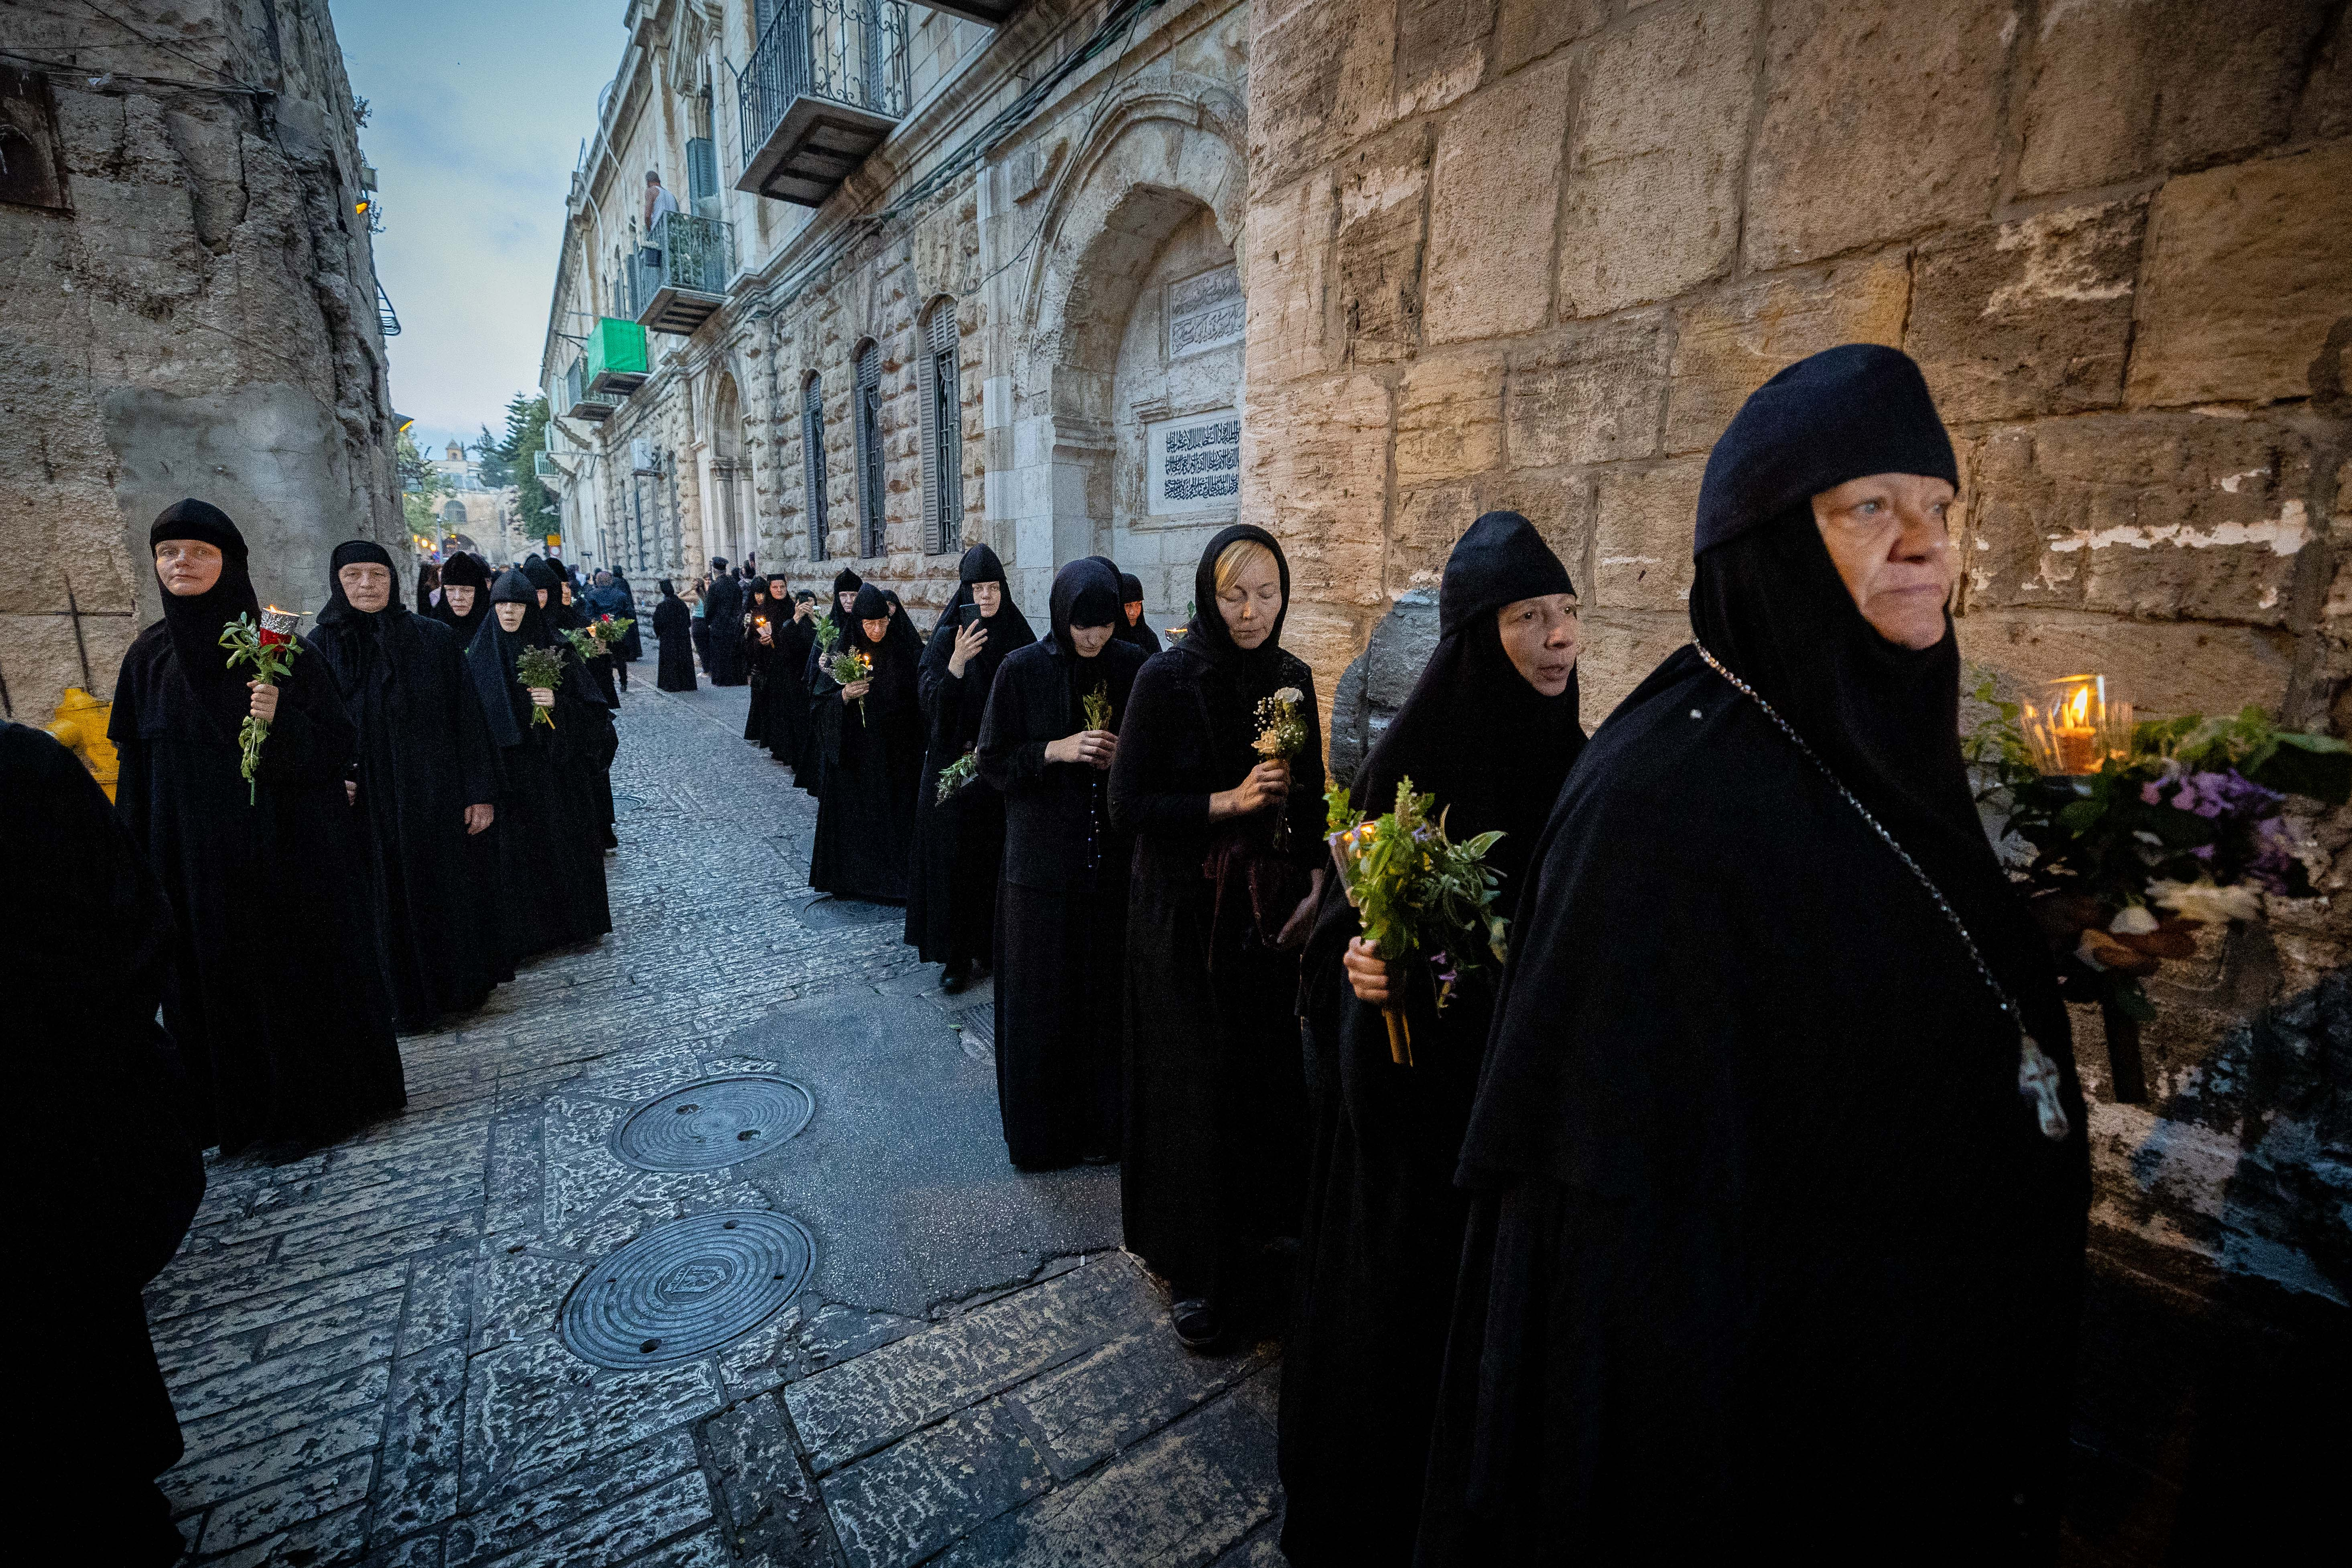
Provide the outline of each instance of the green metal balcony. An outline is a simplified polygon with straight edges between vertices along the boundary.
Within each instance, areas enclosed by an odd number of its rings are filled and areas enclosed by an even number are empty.
[[[649,358],[645,327],[636,321],[601,317],[594,321],[585,345],[586,391],[619,398],[635,390],[650,377]]]

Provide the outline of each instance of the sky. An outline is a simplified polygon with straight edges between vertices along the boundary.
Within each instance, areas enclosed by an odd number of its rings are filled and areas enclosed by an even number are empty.
[[[623,56],[625,0],[333,0],[331,11],[354,93],[371,106],[360,144],[377,174],[383,229],[374,237],[375,266],[404,330],[388,342],[394,408],[416,421],[413,435],[435,455],[453,437],[471,446],[483,424],[500,433],[508,398],[535,386],[570,182],[582,140],[593,132],[598,94]]]

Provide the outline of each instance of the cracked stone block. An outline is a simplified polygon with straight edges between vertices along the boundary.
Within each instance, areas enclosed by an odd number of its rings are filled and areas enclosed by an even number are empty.
[[[394,1291],[342,1304],[330,1310],[283,1322],[268,1330],[261,1340],[260,1354],[265,1358],[285,1355],[311,1345],[346,1339],[354,1333],[398,1324],[403,1293]]]
[[[1109,1464],[986,1526],[936,1559],[939,1568],[974,1568],[1016,1561],[1027,1568],[1083,1568],[1102,1563],[1207,1564],[1273,1517],[1280,1496],[1274,1453],[1275,1374],[1270,1369]]]
[[[284,1391],[347,1373],[367,1363],[389,1359],[395,1335],[389,1322],[351,1339],[308,1346],[286,1355],[273,1358],[185,1388],[173,1389],[173,1405],[183,1420],[198,1418],[281,1394]]]
[[[212,1555],[260,1541],[275,1532],[334,1515],[339,1521],[329,1534],[357,1548],[364,1540],[364,1503],[373,1460],[373,1454],[362,1453],[328,1466],[300,1473],[211,1509],[197,1549],[200,1555]]]
[[[446,1550],[446,1568],[455,1568],[516,1549],[643,1490],[646,1486],[696,1468],[698,1459],[691,1434],[683,1431],[542,1481],[519,1494],[480,1507],[449,1529]]]
[[[377,1420],[389,1386],[390,1363],[380,1362],[344,1377],[301,1391],[301,1395],[253,1405],[205,1419],[192,1419],[183,1411],[181,1427],[185,1451],[180,1464],[185,1468],[310,1426],[330,1424],[357,1413],[365,1413],[369,1420]]]
[[[540,1225],[543,1200],[542,1155],[539,1116],[502,1118],[492,1130],[486,1183],[488,1207],[485,1218],[485,1233],[498,1235],[535,1231]]]
[[[158,1479],[176,1516],[258,1489],[281,1478],[374,1449],[383,1435],[383,1416],[380,1405],[372,1404],[307,1423],[240,1447],[184,1459]]]
[[[577,1359],[551,1334],[539,1340],[504,1345],[473,1357],[467,1370],[465,1498],[470,1508],[509,1476],[530,1472],[562,1473],[602,1454],[630,1446],[711,1413],[721,1404],[714,1374],[706,1362],[688,1363],[646,1373],[600,1371]]]
[[[924,1321],[835,1302],[820,1301],[805,1293],[800,1301],[719,1354],[719,1367],[730,1398],[740,1398],[845,1362],[926,1328]]]
[[[496,1559],[499,1568],[580,1568],[585,1564],[618,1563],[674,1537],[712,1523],[713,1510],[709,1485],[698,1472],[689,1472],[625,1500],[516,1552]]]
[[[443,1521],[455,1512],[457,1501],[467,1368],[462,1345],[450,1345],[394,1365],[384,1426],[383,1464],[376,1489],[373,1531],[377,1537],[395,1536]]]
[[[733,1545],[742,1555],[782,1567],[828,1568],[833,1562],[833,1534],[821,1494],[797,1453],[784,1412],[772,1397],[760,1397],[722,1412],[702,1425],[702,1440]]]
[[[272,1327],[289,1320],[399,1289],[407,1270],[396,1263],[360,1271],[316,1283],[260,1292],[224,1306],[176,1314],[159,1311],[151,1295],[149,1312],[152,1338],[159,1357],[171,1358],[175,1352],[205,1342],[226,1340]]]
[[[1216,1357],[1186,1351],[1154,1316],[1118,1340],[1022,1387],[1014,1395],[1045,1443],[1055,1477],[1066,1479],[1133,1444],[1269,1364],[1279,1350],[1274,1342]]]
[[[794,1423],[820,1475],[963,1405],[1082,1354],[1157,1311],[1157,1299],[1124,1256],[1113,1256],[881,1348],[788,1387],[783,1394]]]
[[[633,1561],[629,1568],[730,1568],[737,1560],[731,1556],[719,1531],[711,1530],[669,1544],[656,1552]],[[761,1568],[768,1560],[761,1558],[741,1559],[748,1568]]]
[[[920,1562],[969,1531],[1041,1492],[1052,1483],[1050,1474],[1030,1435],[1002,1402],[992,1401],[945,1420],[824,1479],[823,1489],[850,1568],[890,1568]]]
[[[299,1283],[374,1267],[477,1237],[480,1226],[478,1211],[436,1219],[386,1234],[362,1237],[347,1245],[335,1245],[336,1232],[284,1238],[273,1270],[283,1281]]]
[[[440,1343],[465,1340],[468,1331],[475,1271],[474,1258],[468,1252],[449,1251],[417,1258],[413,1264],[402,1316],[398,1354],[409,1355]]]
[[[593,1265],[593,1259],[579,1255],[547,1251],[512,1242],[502,1245],[494,1240],[483,1244],[478,1267],[478,1303],[472,1344],[477,1353],[502,1343],[544,1336],[555,1323],[563,1299]]]

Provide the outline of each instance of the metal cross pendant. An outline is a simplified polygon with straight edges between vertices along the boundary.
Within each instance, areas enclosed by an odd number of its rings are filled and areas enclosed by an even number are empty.
[[[2021,1094],[2032,1103],[2041,1134],[2053,1141],[2063,1140],[2069,1132],[2069,1121],[2060,1099],[2061,1076],[2057,1065],[2030,1035],[2021,1033],[2018,1084]]]

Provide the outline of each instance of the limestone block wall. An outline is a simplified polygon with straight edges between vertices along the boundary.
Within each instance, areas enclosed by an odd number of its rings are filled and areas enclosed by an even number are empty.
[[[1284,537],[1298,588],[1288,633],[1328,694],[1400,594],[1432,584],[1453,541],[1482,510],[1508,506],[1534,519],[1567,560],[1586,605],[1582,691],[1591,725],[1686,634],[1691,519],[1706,452],[1747,393],[1790,360],[1845,340],[1899,344],[1921,361],[1961,451],[1962,647],[2011,687],[2084,668],[2110,672],[2157,713],[2263,703],[2298,721],[2346,725],[2347,583],[2336,565],[2352,510],[2352,47],[2342,0],[1260,0],[1252,16],[1244,513]],[[2346,963],[2352,902],[2339,894],[2179,968],[2148,1047],[2156,1107],[2101,1106],[2102,1217],[2339,1298],[2352,1289],[2344,1158],[2352,1125],[2326,1096],[2281,1088],[2350,1066],[2332,1031],[2241,1020],[2312,1016],[2314,987]],[[2077,1055],[2101,1076],[2095,1019]],[[2332,854],[2352,826],[2322,824]]]
[[[324,0],[121,0],[113,26],[67,7],[10,6],[5,32],[13,58],[5,86],[11,152],[47,160],[55,174],[37,190],[9,181],[0,190],[0,535],[12,568],[0,586],[0,685],[12,717],[43,722],[68,684],[110,695],[124,647],[161,611],[145,542],[153,514],[185,494],[215,501],[238,521],[253,548],[256,584],[264,600],[316,610],[332,544],[358,534],[404,551],[369,233],[353,209],[361,165],[352,100]]]

